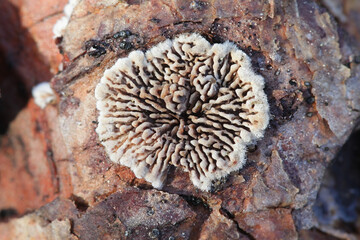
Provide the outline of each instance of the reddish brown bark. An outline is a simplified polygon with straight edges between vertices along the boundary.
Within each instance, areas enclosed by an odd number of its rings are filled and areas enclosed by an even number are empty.
[[[161,1],[81,1],[74,12],[60,44],[61,56],[54,42],[51,31],[54,22],[60,18],[65,1],[59,1],[55,4],[50,1],[6,1],[0,1],[0,8],[5,14],[0,16],[1,22],[10,22],[0,29],[0,51],[3,63],[12,67],[17,79],[27,94],[36,82],[50,81],[57,94],[57,102],[42,110],[30,99],[24,107],[27,98],[7,95],[7,84],[11,78],[7,67],[0,67],[0,71],[4,73],[0,78],[3,106],[10,106],[18,100],[17,109],[23,109],[10,117],[6,111],[1,112],[7,122],[15,118],[0,139],[0,221],[0,239],[46,238],[73,239],[295,239],[314,239],[359,236],[357,231],[347,231],[336,225],[322,226],[312,208],[325,171],[354,128],[359,117],[360,101],[358,94],[360,90],[360,47],[353,39],[359,39],[354,12],[359,11],[356,1],[348,1],[343,5],[347,23],[334,18],[334,9],[321,7],[317,2],[303,0],[299,1],[216,1]],[[264,138],[248,154],[248,162],[242,171],[232,173],[228,178],[214,183],[214,192],[201,192],[193,187],[187,174],[177,169],[171,168],[163,190],[152,189],[149,183],[139,179],[127,168],[110,162],[96,135],[97,117],[94,90],[104,71],[113,65],[117,58],[125,56],[133,49],[146,50],[155,44],[183,32],[198,32],[213,43],[229,40],[235,43],[251,57],[254,69],[266,79],[266,92],[271,108],[272,120]],[[95,56],[87,51],[94,44],[101,45],[107,52]],[[123,30],[131,30],[131,35],[124,38],[115,38],[114,34]],[[54,77],[61,59],[65,69]],[[121,47],[120,42],[131,43],[128,48]]]

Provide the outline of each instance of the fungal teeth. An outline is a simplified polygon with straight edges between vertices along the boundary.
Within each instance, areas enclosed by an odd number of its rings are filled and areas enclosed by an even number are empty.
[[[193,114],[194,113],[198,113],[201,109],[202,105],[200,101],[197,101],[194,107],[192,109]]]
[[[250,59],[232,43],[228,42],[212,45],[198,34],[181,34],[172,40],[167,40],[155,46],[144,53],[140,51],[132,51],[128,57],[119,59],[110,69],[106,70],[95,90],[96,104],[99,114],[97,132],[100,142],[105,148],[111,161],[130,167],[137,177],[144,178],[158,188],[162,187],[169,164],[179,167],[188,173],[194,185],[204,191],[210,191],[211,182],[241,168],[245,161],[246,146],[262,137],[269,121],[269,107],[263,89],[263,79],[252,71]]]

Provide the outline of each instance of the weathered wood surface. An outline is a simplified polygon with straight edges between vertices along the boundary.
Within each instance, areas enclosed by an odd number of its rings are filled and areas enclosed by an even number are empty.
[[[312,210],[325,170],[347,139],[359,119],[360,101],[360,47],[352,38],[359,39],[355,11],[360,9],[355,1],[347,1],[342,10],[346,18],[340,21],[335,9],[322,7],[312,1],[277,1],[267,0],[217,1],[163,1],[159,0],[145,1],[95,1],[81,1],[75,9],[60,45],[64,70],[52,78],[51,83],[58,95],[57,103],[41,110],[31,100],[18,114],[0,140],[0,208],[3,221],[0,225],[0,239],[23,239],[33,237],[37,239],[277,239],[316,238],[335,236],[354,237],[356,233],[344,233],[332,226],[325,228],[319,224]],[[128,168],[110,163],[96,135],[97,115],[95,104],[94,89],[105,69],[111,67],[118,57],[126,56],[133,49],[145,50],[155,44],[183,32],[198,32],[214,43],[229,40],[235,43],[251,57],[255,70],[265,78],[272,119],[264,137],[248,154],[248,161],[245,168],[216,183],[216,191],[211,193],[201,192],[193,187],[187,174],[171,168],[163,191],[153,189],[149,183],[135,177]],[[6,61],[11,62],[20,82],[29,90],[36,83],[50,78],[56,70],[61,58],[51,38],[51,26],[60,17],[64,1],[55,6],[48,1],[32,6],[29,1],[5,1],[0,2],[0,9],[5,9],[9,16],[3,15],[0,19],[11,18],[14,25],[2,27],[1,31],[0,50]],[[89,54],[91,46],[96,44],[107,51],[103,54]],[[132,34],[124,38],[114,38],[114,34],[123,30],[130,30]],[[17,36],[9,36],[14,28],[23,38],[16,42]],[[1,92],[5,96],[4,83],[10,76],[2,79]]]

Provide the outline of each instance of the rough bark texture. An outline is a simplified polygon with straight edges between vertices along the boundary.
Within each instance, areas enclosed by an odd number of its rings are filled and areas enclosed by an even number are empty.
[[[64,69],[51,79],[51,83],[58,95],[58,102],[42,110],[30,99],[25,107],[27,99],[26,95],[34,84],[51,78],[61,59],[51,36],[52,24],[60,17],[65,1],[58,1],[55,5],[49,1],[30,1],[2,0],[0,6],[5,14],[0,15],[1,22],[10,22],[0,28],[1,79],[1,121],[5,134],[0,137],[0,239],[264,239],[350,239],[359,237],[359,200],[358,164],[354,166],[340,162],[338,166],[349,166],[328,171],[318,199],[317,195],[326,169],[348,138],[358,122],[360,107],[360,76],[359,19],[360,6],[356,0],[315,2],[308,0],[281,1],[271,0],[254,1],[250,0],[232,1],[228,0],[196,1],[173,0],[81,1],[75,9],[60,44]],[[272,120],[264,138],[250,149],[245,168],[216,183],[214,193],[201,192],[193,187],[187,174],[171,167],[165,186],[161,191],[152,188],[150,184],[138,178],[127,168],[110,162],[95,132],[97,124],[94,90],[105,69],[111,67],[118,58],[125,56],[134,49],[146,50],[155,44],[182,32],[198,32],[213,43],[229,40],[235,43],[251,57],[255,70],[265,78],[267,94],[271,108]],[[344,189],[353,189],[351,201],[353,208],[351,218],[343,217],[345,203],[339,204],[337,195],[348,194]],[[347,151],[345,147],[338,157],[342,162],[358,160],[359,148]],[[131,30],[131,36],[117,38],[113,35],[123,30]],[[320,207],[325,205],[327,210],[335,209],[336,215],[331,218]],[[101,46],[98,55],[91,50],[93,46]],[[6,124],[18,113],[7,129]],[[352,174],[342,182],[341,176]],[[334,204],[329,206],[329,199],[333,199]],[[342,8],[333,7],[337,2]]]

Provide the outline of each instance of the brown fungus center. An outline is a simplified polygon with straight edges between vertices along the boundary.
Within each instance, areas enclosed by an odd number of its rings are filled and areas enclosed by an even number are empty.
[[[119,59],[114,66],[107,70],[96,88],[97,107],[100,113],[98,126],[96,130],[111,160],[131,168],[137,177],[147,179],[154,187],[161,188],[170,163],[190,172],[190,177],[195,186],[203,190],[210,190],[212,181],[241,168],[245,162],[245,153],[247,145],[262,137],[269,120],[269,109],[266,97],[263,91],[263,78],[253,72],[249,57],[230,42],[212,45],[198,34],[183,34],[172,40],[167,40],[155,46],[144,53],[140,51],[131,52],[128,57]]]

